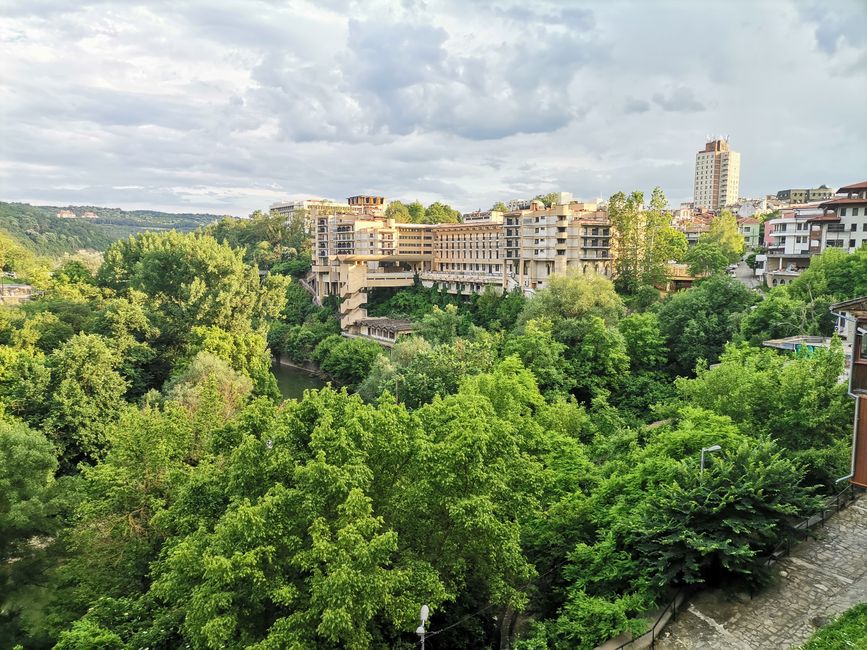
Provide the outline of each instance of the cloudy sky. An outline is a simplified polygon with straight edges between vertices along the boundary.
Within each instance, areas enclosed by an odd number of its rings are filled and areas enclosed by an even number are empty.
[[[490,0],[153,1],[0,0],[0,199],[55,204],[85,204],[242,214],[288,197],[382,194],[392,198],[446,201],[463,210],[489,207],[492,202],[560,189],[588,199],[618,191],[662,187],[673,203],[691,199],[694,156],[709,134],[724,134],[742,155],[741,193],[756,197],[785,187],[867,181],[867,1],[859,0],[561,2]]]

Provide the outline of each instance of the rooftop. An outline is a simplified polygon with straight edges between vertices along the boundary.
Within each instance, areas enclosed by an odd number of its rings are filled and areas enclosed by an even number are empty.
[[[372,317],[357,321],[357,324],[364,327],[376,327],[387,331],[398,332],[405,332],[414,330],[416,326],[413,322],[399,319],[393,319],[385,317]]]
[[[862,296],[830,305],[830,311],[835,312],[846,312],[854,315],[859,318],[867,318],[867,296]]]
[[[842,193],[864,189],[867,189],[867,181],[861,182],[842,187],[837,190],[837,193]]]

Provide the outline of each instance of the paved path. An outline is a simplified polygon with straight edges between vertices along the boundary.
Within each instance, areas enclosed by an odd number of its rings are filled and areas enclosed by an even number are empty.
[[[791,555],[778,562],[774,569],[775,581],[751,601],[747,595],[727,595],[718,590],[703,592],[695,596],[678,619],[664,630],[656,646],[657,650],[783,650],[799,647],[826,618],[835,615],[858,603],[867,601],[867,499],[862,498],[815,530],[820,539],[806,541],[793,548]]]
[[[758,276],[756,276],[754,270],[749,267],[744,261],[739,261],[737,267],[734,272],[734,277],[737,279],[750,289],[760,287],[762,278]]]

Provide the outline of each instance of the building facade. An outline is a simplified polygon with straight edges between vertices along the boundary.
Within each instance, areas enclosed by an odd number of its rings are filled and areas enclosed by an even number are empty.
[[[605,211],[597,210],[595,204],[572,203],[545,208],[541,202],[533,201],[528,209],[504,214],[492,213],[490,219],[476,219],[456,224],[402,224],[383,217],[340,213],[317,215],[314,228],[314,263],[308,283],[319,301],[328,296],[340,296],[341,326],[348,331],[366,316],[366,290],[378,287],[409,287],[418,279],[423,285],[458,294],[479,293],[490,287],[499,292],[520,289],[529,293],[544,287],[552,274],[578,268],[583,273],[595,272],[610,277],[614,270],[611,249],[611,227]]]
[[[739,233],[744,237],[745,246],[747,250],[752,250],[758,248],[760,241],[760,233],[761,223],[755,218],[751,217],[737,218],[737,224]]]
[[[730,150],[727,140],[718,139],[707,143],[704,149],[696,154],[694,189],[694,203],[696,207],[717,210],[738,202],[740,166],[740,153]]]
[[[784,202],[797,204],[831,199],[834,195],[834,190],[823,184],[819,188],[805,189],[787,189],[778,191],[776,195],[777,199]]]
[[[771,286],[792,282],[809,264],[811,258],[830,248],[836,248],[851,254],[867,243],[867,181],[838,188],[835,198],[825,201],[793,206],[782,209],[780,218],[770,220],[765,223],[765,244],[768,248],[765,276],[767,284]]]

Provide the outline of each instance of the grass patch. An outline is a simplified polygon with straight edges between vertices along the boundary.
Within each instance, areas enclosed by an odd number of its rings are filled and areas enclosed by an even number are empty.
[[[848,610],[838,617],[828,625],[816,631],[804,646],[802,650],[839,650],[844,649],[867,650],[867,603],[862,603]]]

